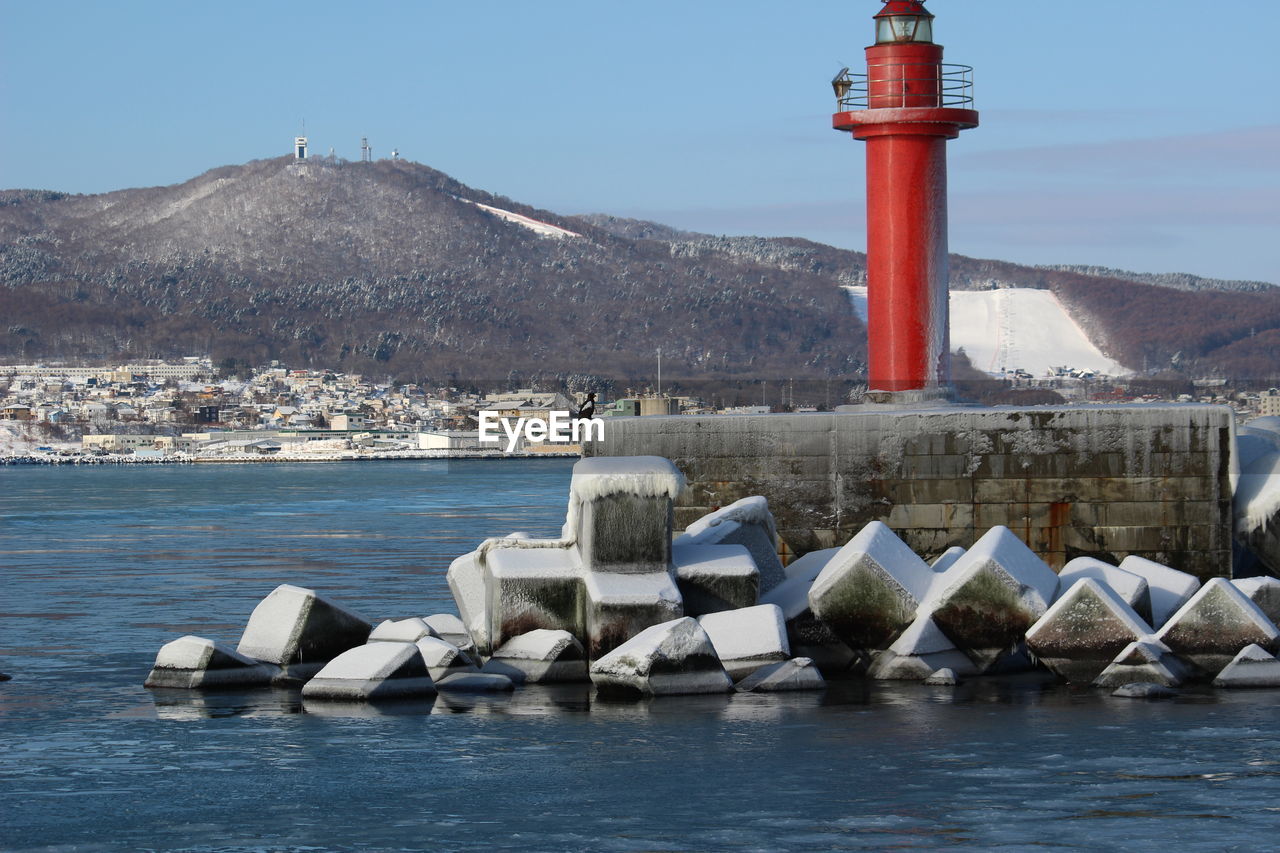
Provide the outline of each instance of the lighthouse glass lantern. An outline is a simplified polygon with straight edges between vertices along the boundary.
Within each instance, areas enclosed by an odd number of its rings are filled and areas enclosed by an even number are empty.
[[[876,44],[909,43],[932,43],[932,16],[918,0],[887,0],[885,7],[876,17]]]

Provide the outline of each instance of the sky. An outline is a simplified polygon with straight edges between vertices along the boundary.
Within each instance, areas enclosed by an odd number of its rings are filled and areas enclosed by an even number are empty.
[[[859,251],[865,248],[863,145],[829,128],[835,102],[828,82],[841,67],[862,65],[878,0],[650,0],[646,2],[327,2],[113,2],[0,0],[0,186],[88,193],[181,182],[214,167],[287,154],[304,125],[313,153],[358,159],[362,134],[381,158],[393,150],[479,188],[562,214],[602,212],[717,234],[799,236]],[[1280,66],[1274,46],[1280,33],[1280,0],[1058,0],[928,0],[948,62],[972,65],[981,126],[948,143],[951,251],[1030,264],[1069,263],[1280,282]]]

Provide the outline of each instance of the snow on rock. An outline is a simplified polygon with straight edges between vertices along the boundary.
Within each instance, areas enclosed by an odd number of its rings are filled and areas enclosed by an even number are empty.
[[[1221,688],[1280,688],[1280,661],[1257,644],[1251,644],[1241,650],[1213,681],[1213,686]]]
[[[1221,671],[1243,647],[1254,643],[1272,653],[1280,646],[1280,631],[1244,593],[1223,578],[1212,578],[1161,628],[1155,636],[1176,654],[1194,665],[1200,675],[1214,675]]]
[[[458,200],[484,210],[504,220],[521,226],[542,236],[560,239],[565,238],[581,238],[581,234],[514,212],[462,198],[458,198]]]
[[[684,615],[697,616],[707,613],[750,607],[757,602],[761,577],[757,567],[758,563],[743,545],[686,543],[677,538],[672,547],[672,560],[677,581],[684,605]]]
[[[397,698],[420,697],[434,695],[435,689],[427,667],[416,645],[411,643],[378,642],[349,649],[331,660],[301,689],[304,699],[323,699],[357,701]]]
[[[239,653],[227,646],[205,638],[188,635],[161,646],[152,669],[144,683],[144,687],[181,688],[212,688],[268,685],[279,672],[278,667],[255,660]]]
[[[1064,595],[1077,580],[1084,578],[1091,578],[1107,586],[1116,593],[1148,623],[1152,621],[1150,594],[1148,584],[1144,577],[1122,569],[1091,557],[1079,557],[1068,562],[1059,573],[1058,597]]]
[[[768,507],[767,499],[761,495],[742,499],[696,520],[673,542],[677,546],[687,544],[718,545],[742,545],[749,551],[759,571],[761,593],[771,589],[783,581],[786,576],[777,553],[777,538],[775,521]]]
[[[1175,657],[1167,646],[1149,635],[1126,646],[1116,657],[1093,681],[1093,685],[1099,687],[1118,687],[1137,682],[1157,683],[1167,687],[1179,687],[1188,675],[1186,667]]]
[[[242,655],[286,667],[293,674],[304,677],[346,650],[363,645],[371,633],[372,625],[361,616],[322,597],[313,590],[283,583],[274,590],[254,608],[236,650]]]
[[[1119,564],[1120,569],[1142,577],[1147,581],[1151,606],[1151,626],[1159,628],[1200,589],[1200,580],[1194,576],[1132,554]]]
[[[922,612],[931,612],[934,623],[984,672],[1020,643],[1027,629],[1045,613],[1054,597],[1058,582],[1057,575],[1006,527],[998,526],[988,531],[936,581]]]
[[[706,632],[720,661],[731,678],[736,681],[765,665],[790,659],[791,654],[781,609],[772,603],[739,609],[708,614],[698,617],[698,622]]]
[[[1034,376],[1043,376],[1060,366],[1112,375],[1125,375],[1131,371],[1105,355],[1095,346],[1052,291],[1027,288],[1002,288],[982,291],[950,290],[950,345],[954,352],[963,349],[975,368],[996,376],[1022,368]],[[845,286],[855,312],[865,321],[867,314],[867,287]]]
[[[591,679],[599,691],[635,693],[652,696],[728,692],[733,689],[733,683],[720,662],[705,630],[692,617],[683,617],[647,628],[593,663],[590,669]]]
[[[455,646],[437,637],[426,636],[417,640],[415,644],[433,680],[438,681],[449,675],[461,672],[475,672],[479,670],[469,657]]]
[[[814,615],[829,626],[844,643],[852,648],[871,649],[885,648],[914,620],[918,606],[926,597],[935,577],[930,567],[884,524],[877,521],[868,524],[831,559],[814,582],[808,594],[809,604]]]
[[[1230,582],[1243,592],[1250,600],[1254,602],[1273,623],[1280,625],[1280,579],[1269,577],[1255,577],[1235,579]]]
[[[979,672],[972,662],[937,627],[928,613],[918,616],[888,648],[876,656],[868,671],[868,676],[880,680],[923,680],[942,668],[967,675],[975,675]]]
[[[539,629],[512,638],[496,651],[483,668],[484,672],[504,675],[516,683],[580,682],[588,680],[586,654],[582,645],[569,631]]]
[[[1047,668],[1070,682],[1090,683],[1109,665],[1122,650],[1150,633],[1150,627],[1116,591],[1093,577],[1081,577],[1053,604],[1026,633],[1026,646]]]
[[[415,642],[422,637],[437,636],[431,628],[424,620],[418,617],[412,617],[404,620],[386,620],[376,626],[368,637],[368,642]]]
[[[736,688],[737,692],[773,692],[824,689],[827,684],[811,658],[799,657],[760,667],[737,683]]]

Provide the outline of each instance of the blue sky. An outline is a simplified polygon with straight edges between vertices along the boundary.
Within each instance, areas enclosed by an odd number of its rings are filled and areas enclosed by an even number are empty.
[[[183,181],[212,167],[286,153],[304,118],[313,152],[357,159],[362,133],[380,158],[394,149],[472,185],[562,213],[605,211],[715,233],[803,236],[848,248],[864,248],[862,146],[829,129],[833,101],[828,81],[843,64],[858,68],[878,4],[875,0],[574,2],[394,2],[338,3],[0,2],[0,187],[34,187],[86,193]],[[1134,269],[1280,281],[1280,8],[1278,0],[1132,0],[1128,1],[931,0],[936,35],[951,62],[973,64],[982,125],[950,143],[951,249],[965,254],[1033,263],[1088,263]]]

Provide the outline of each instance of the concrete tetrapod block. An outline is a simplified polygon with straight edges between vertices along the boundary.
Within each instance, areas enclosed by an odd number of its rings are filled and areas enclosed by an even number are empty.
[[[955,686],[959,684],[960,680],[957,674],[953,669],[947,668],[941,668],[923,680],[924,684],[930,686]]]
[[[471,658],[473,662],[479,663],[479,652],[466,626],[458,616],[446,613],[423,616],[424,621],[432,631],[432,635],[444,640],[461,650]]]
[[[1243,592],[1250,600],[1254,602],[1273,623],[1280,625],[1280,579],[1268,577],[1254,577],[1248,578],[1234,579],[1230,582]]]
[[[144,687],[175,688],[209,688],[262,686],[269,685],[279,672],[279,667],[244,656],[224,645],[205,638],[188,635],[161,646],[152,669],[144,683]]]
[[[1144,577],[1148,584],[1151,607],[1151,626],[1158,629],[1197,592],[1201,585],[1200,580],[1194,576],[1141,557],[1131,555],[1120,562],[1119,569]]]
[[[475,672],[479,670],[470,658],[455,646],[437,637],[424,637],[417,640],[416,645],[433,680],[438,682],[447,676],[459,673]]]
[[[514,684],[511,679],[501,674],[480,672],[457,672],[442,678],[436,685],[440,691],[449,692],[483,693],[498,692],[511,692],[514,688]]]
[[[585,650],[581,643],[570,632],[539,629],[511,639],[496,651],[483,668],[483,672],[501,674],[520,684],[527,683],[580,682],[589,680]]]
[[[1179,687],[1187,676],[1186,668],[1164,644],[1150,637],[1129,644],[1093,681],[1095,687],[1119,687],[1134,683],[1156,683],[1169,687]]]
[[[491,648],[488,636],[488,616],[486,606],[486,585],[484,571],[480,563],[479,551],[473,551],[452,561],[447,571],[446,578],[466,631],[475,644],[477,654],[487,654]],[[437,634],[445,635],[437,629]]]
[[[782,610],[776,605],[764,604],[737,610],[708,614],[699,617],[698,622],[706,632],[723,666],[733,680],[738,681],[763,666],[788,660],[791,656]]]
[[[285,584],[279,586],[257,605],[251,615],[237,647],[240,654],[284,667],[291,673],[301,677],[319,670],[322,665],[349,649],[364,645],[374,627],[363,617],[320,596],[312,589]]]
[[[789,574],[787,580],[761,597],[761,604],[775,604],[782,610],[789,644],[794,655],[812,658],[816,665],[825,672],[837,672],[849,669],[858,658],[857,654],[840,640],[827,625],[816,618],[810,609],[808,594],[814,581],[840,549],[828,549],[821,552],[810,552],[787,567]]]
[[[597,689],[603,692],[618,692],[656,696],[730,692],[734,684],[721,664],[704,629],[690,616],[649,627],[591,665],[590,676]]]
[[[759,591],[763,593],[781,583],[786,576],[777,552],[777,537],[775,521],[768,508],[768,500],[761,495],[744,498],[700,518],[688,526],[684,533],[675,539],[673,545],[741,545],[747,549],[759,572]]]
[[[686,488],[685,478],[669,460],[655,456],[601,457],[583,459],[574,465],[570,486],[570,502],[564,529],[565,539],[576,542],[583,566],[589,571],[644,574],[668,570],[671,561],[672,503]]]
[[[486,555],[487,572],[485,576],[488,648],[481,647],[481,653],[487,655],[510,639],[536,629],[567,630],[579,637],[585,635],[585,602],[581,567],[574,550],[565,548],[495,548]]]
[[[962,675],[978,675],[978,668],[937,627],[929,614],[922,614],[901,634],[889,648],[877,654],[867,673],[869,677],[880,680],[908,680],[917,681],[926,679],[939,670],[948,669]]]
[[[597,660],[648,627],[667,622],[682,615],[682,598],[676,585],[667,572],[644,574],[616,574],[600,572],[587,572],[584,581],[586,596],[586,647],[589,660]]]
[[[753,606],[757,603],[760,578],[756,562],[743,545],[683,544],[678,540],[671,550],[676,579],[683,601],[684,615],[697,616],[704,614]]]
[[[432,696],[436,692],[430,675],[417,646],[411,643],[377,642],[351,649],[337,656],[324,666],[302,689],[303,699],[318,699],[356,701]]]
[[[415,642],[422,637],[437,636],[424,620],[418,617],[412,617],[407,619],[397,620],[386,620],[380,623],[373,629],[368,638],[368,642]]]
[[[738,682],[735,689],[739,692],[772,692],[825,689],[826,683],[811,658],[798,657],[761,667]]]
[[[1241,650],[1213,681],[1213,686],[1221,688],[1280,688],[1280,661],[1257,644],[1251,644]]]
[[[1047,668],[1070,682],[1090,683],[1111,664],[1122,650],[1150,633],[1150,627],[1112,588],[1091,577],[1084,577],[1075,581],[1026,633],[1026,646]]]
[[[1054,597],[1058,582],[1057,575],[1007,528],[997,526],[988,531],[936,581],[928,603],[935,624],[984,672],[1021,641],[1027,629],[1045,613]]]
[[[913,552],[885,525],[879,521],[869,523],[829,561],[807,594],[813,615],[829,626],[846,645],[856,649],[881,649],[887,647],[914,619],[919,605],[927,596],[936,576],[925,562]]]
[[[1080,557],[1070,561],[1058,572],[1059,582],[1057,596],[1061,598],[1078,579],[1091,578],[1111,588],[1123,600],[1145,621],[1150,624],[1152,620],[1149,586],[1145,578],[1091,557]]]
[[[959,546],[951,546],[931,562],[930,567],[937,575],[943,573],[954,564],[956,560],[963,556],[967,550]]]
[[[1239,650],[1250,644],[1256,644],[1269,652],[1274,652],[1280,644],[1280,631],[1244,593],[1223,578],[1212,578],[1157,631],[1156,637],[1176,654],[1193,665],[1198,675],[1213,676],[1220,672],[1233,658]]]

